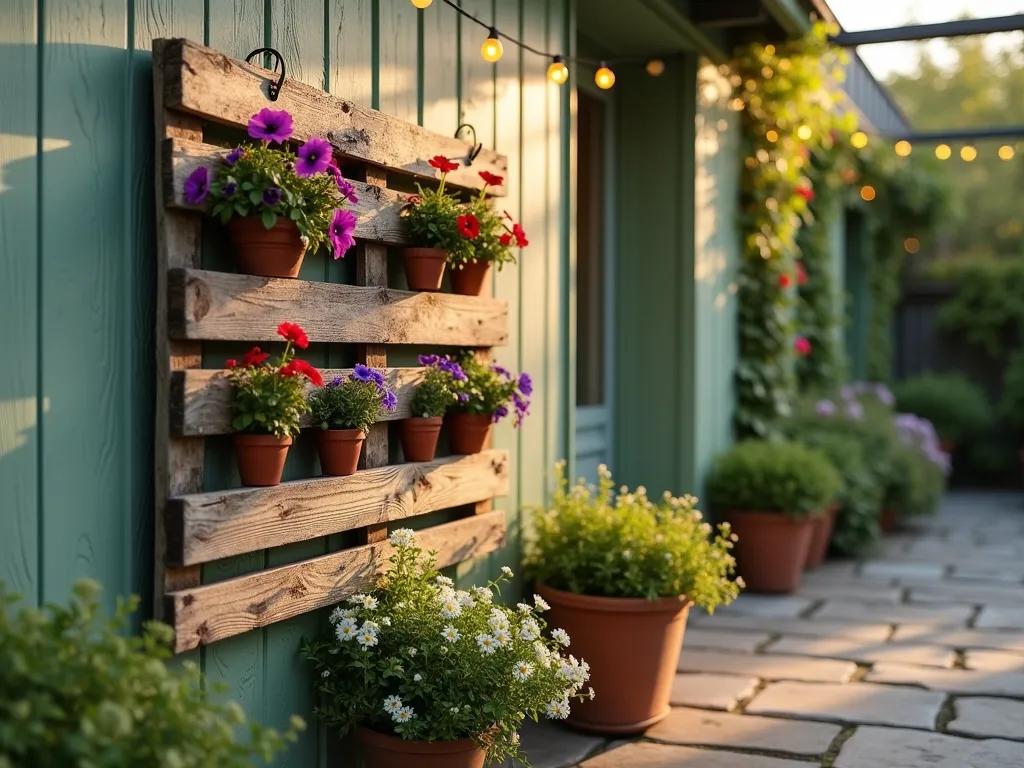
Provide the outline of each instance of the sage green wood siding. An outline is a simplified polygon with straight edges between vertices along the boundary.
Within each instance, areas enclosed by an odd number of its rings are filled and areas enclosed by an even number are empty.
[[[155,247],[154,236],[151,41],[159,37],[189,37],[239,58],[266,44],[282,50],[291,77],[448,134],[462,122],[473,123],[480,141],[509,156],[509,196],[500,204],[522,220],[532,243],[519,262],[494,276],[495,293],[510,302],[510,346],[496,351],[499,362],[531,372],[537,385],[532,414],[521,431],[502,423],[495,444],[513,452],[512,495],[496,504],[509,511],[509,545],[499,553],[461,569],[468,580],[492,577],[502,564],[517,564],[520,553],[520,504],[542,504],[554,461],[566,455],[569,430],[569,256],[571,91],[547,83],[547,61],[509,45],[498,66],[482,63],[478,49],[486,33],[438,1],[421,13],[406,0],[11,0],[0,7],[0,223],[0,316],[8,341],[0,376],[0,577],[32,601],[63,600],[77,577],[92,576],[103,584],[110,605],[117,594],[151,594]],[[319,631],[323,617],[314,613],[224,641],[190,654],[213,680],[221,681],[252,716],[269,725],[283,725],[292,712],[306,716],[312,727],[279,765],[308,766],[327,764],[327,736],[311,721],[312,681],[297,654],[301,638]],[[573,9],[567,0],[462,0],[465,8],[538,47],[568,50]],[[337,536],[209,564],[203,580],[212,581],[325,553],[351,541],[351,536]],[[204,478],[208,489],[237,483],[228,440],[209,440]],[[354,264],[309,257],[302,277],[350,283]],[[352,348],[322,345],[310,349],[310,362],[340,366],[352,363]],[[316,465],[310,440],[299,440],[287,467],[292,477],[313,472]],[[203,249],[206,264],[226,266],[223,241],[208,231]],[[231,349],[209,344],[204,365],[218,366]],[[389,271],[398,285],[403,280],[396,253]],[[415,350],[395,349],[395,361],[414,358]]]
[[[832,256],[831,265],[835,289],[835,316],[844,323],[836,327],[836,335],[840,345],[839,349],[841,354],[845,355],[845,330],[847,321],[846,276],[847,250],[847,214],[845,208],[840,208],[832,223],[829,235],[829,242]]]

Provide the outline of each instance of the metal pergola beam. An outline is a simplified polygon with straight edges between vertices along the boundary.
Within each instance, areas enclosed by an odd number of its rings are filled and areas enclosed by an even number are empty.
[[[1024,125],[1005,127],[993,127],[973,129],[958,129],[945,131],[917,132],[893,138],[904,139],[913,143],[933,143],[965,141],[1024,139]]]
[[[934,38],[955,37],[1015,31],[1024,29],[1024,13],[1010,16],[978,19],[963,19],[947,22],[851,32],[842,31],[832,39],[835,44],[844,47],[908,41],[914,41]]]

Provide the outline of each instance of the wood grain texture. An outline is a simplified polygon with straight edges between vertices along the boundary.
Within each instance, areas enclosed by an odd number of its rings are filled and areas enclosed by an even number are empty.
[[[167,514],[169,556],[179,564],[190,565],[365,527],[389,522],[506,495],[509,489],[510,455],[504,451],[487,451],[476,455],[443,457],[432,462],[399,464],[366,469],[346,477],[322,477],[293,481],[269,488],[243,488],[183,496],[171,500]]]
[[[407,0],[379,0],[379,51],[378,76],[379,110],[411,123],[418,123],[418,10]],[[447,133],[454,133],[454,124]]]
[[[457,11],[444,3],[434,3],[428,11],[422,14],[423,28],[423,75],[422,96],[423,124],[425,128],[440,133],[452,133],[459,124],[459,46],[453,44],[454,31],[458,28],[459,18]]]
[[[181,652],[338,603],[353,594],[372,587],[389,566],[391,547],[386,543],[375,543],[216,583],[184,590],[168,595],[167,613],[175,630],[175,651]],[[426,529],[417,534],[417,542],[423,549],[435,551],[439,568],[447,567],[494,551],[503,545],[505,533],[504,511],[490,513]]]
[[[408,195],[363,182],[352,181],[359,203],[347,203],[346,207],[357,215],[358,221],[354,234],[356,238],[402,246],[406,241],[406,229],[400,214]],[[188,177],[197,167],[206,166],[211,172],[219,169],[221,160],[231,150],[202,143],[183,140],[171,140],[164,143],[165,197],[171,207],[196,211],[206,210],[207,205],[192,205],[186,202],[184,195],[184,184]]]
[[[229,56],[242,59],[250,52],[265,45],[264,38],[265,7],[264,0],[206,0],[208,4],[208,24],[206,30],[207,44]]]
[[[311,341],[366,344],[434,344],[486,347],[504,345],[507,341],[507,303],[495,299],[441,294],[403,292],[388,289],[269,278],[188,269],[172,272],[169,293],[171,335],[180,339],[272,341],[277,339],[276,329],[283,320],[299,323],[306,331]]]
[[[373,28],[372,24],[373,0],[327,0],[326,4],[329,18],[329,81],[327,90],[332,94],[345,100],[368,105],[372,104],[373,92]]]
[[[395,172],[429,178],[440,177],[427,161],[439,153],[464,163],[470,146],[466,142],[428,130],[361,105],[335,97],[305,84],[288,79],[274,107],[291,112],[294,123],[294,139],[299,142],[315,136],[326,137],[340,155],[374,164]],[[218,52],[185,40],[175,40],[170,42],[175,56],[177,79],[167,84],[165,99],[173,107],[213,121],[241,127],[246,125],[251,115],[266,105],[265,89],[276,78],[271,72],[230,58]],[[484,185],[477,172],[484,169],[503,176],[507,166],[506,157],[485,148],[469,168],[463,166],[448,177],[452,185],[478,190]],[[489,193],[500,196],[502,189],[491,187]]]
[[[325,89],[326,53],[324,45],[324,17],[325,5],[323,0],[270,0],[270,45],[280,51],[286,60],[287,76],[318,89]]]

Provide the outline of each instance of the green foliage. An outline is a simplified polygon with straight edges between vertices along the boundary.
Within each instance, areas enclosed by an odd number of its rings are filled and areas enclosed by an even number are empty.
[[[729,451],[716,457],[706,481],[707,496],[714,510],[726,514],[732,510],[776,511],[796,517],[822,513],[828,504],[835,500],[841,485],[840,475],[823,454],[797,443],[748,440],[739,443]]]
[[[339,607],[331,614],[332,634],[305,647],[319,674],[323,704],[316,714],[344,734],[357,724],[412,740],[475,739],[495,764],[512,757],[525,761],[519,751],[518,732],[525,717],[562,719],[568,714],[571,698],[583,699],[581,692],[589,677],[589,668],[584,661],[562,656],[560,645],[570,645],[567,633],[557,629],[544,638],[545,623],[539,615],[547,606],[537,597],[533,607],[522,602],[515,610],[492,605],[493,594],[512,574],[508,568],[497,581],[469,592],[455,590],[450,579],[437,574],[432,557],[423,557],[410,529],[394,531],[389,539],[395,548],[390,569],[370,594],[349,597],[347,609]]]
[[[479,224],[479,234],[472,242],[472,253],[469,258],[449,257],[449,263],[456,268],[461,268],[462,264],[472,261],[490,262],[497,266],[499,272],[506,263],[517,263],[513,247],[525,247],[528,242],[519,225],[513,225],[517,234],[513,237],[513,230],[504,222],[512,220],[505,213],[499,214],[485,194],[485,189],[467,205],[466,210],[476,218]]]
[[[1007,366],[1004,372],[1003,393],[1000,405],[1000,411],[1018,437],[1024,436],[1024,348],[1020,348],[1010,355]]]
[[[890,481],[884,501],[886,507],[896,509],[903,515],[913,516],[931,514],[936,511],[945,487],[945,475],[940,467],[926,458],[916,446],[900,445],[894,454]]]
[[[411,404],[411,413],[415,416],[424,418],[439,417],[444,415],[456,402],[456,383],[450,371],[441,368],[436,365],[426,366],[426,372],[423,379],[416,389]]]
[[[308,238],[308,250],[315,253],[326,240],[333,215],[341,202],[336,181],[332,175],[323,173],[302,177],[295,172],[296,155],[285,148],[274,148],[260,144],[240,148],[241,155],[234,165],[221,165],[210,185],[211,214],[225,224],[234,216],[259,216],[267,229],[273,228],[280,216],[294,221],[301,235]],[[263,192],[272,188],[280,189],[280,200],[270,206]]]
[[[992,413],[984,393],[961,374],[939,374],[927,373],[894,385],[894,390],[898,410],[925,418],[933,423],[941,439],[959,442],[972,439],[981,434],[987,429],[992,419]]]
[[[274,435],[280,438],[296,435],[300,429],[300,417],[310,409],[305,396],[305,380],[308,378],[318,384],[322,383],[319,372],[304,362],[294,358],[295,346],[289,340],[277,363],[270,363],[268,354],[255,347],[247,353],[239,365],[233,360],[227,361],[228,375],[233,391],[232,411],[233,417],[232,426],[237,432]]]
[[[247,768],[270,760],[306,726],[300,718],[293,716],[291,729],[283,734],[247,721],[237,702],[217,703],[225,691],[221,686],[206,690],[196,664],[186,661],[172,671],[165,663],[170,656],[171,628],[149,622],[140,637],[126,634],[129,615],[137,608],[138,599],[119,600],[114,618],[103,619],[98,599],[101,587],[91,580],[76,582],[69,605],[14,610],[18,600],[0,584],[0,763],[3,768],[47,768],[60,765],[88,768]]]
[[[406,221],[409,246],[440,248],[446,251],[449,263],[467,262],[473,258],[473,245],[471,240],[463,236],[458,227],[458,218],[463,212],[462,204],[455,196],[445,192],[447,173],[442,173],[442,178],[437,189],[425,189],[417,183],[418,195],[410,198],[408,204],[403,210],[402,214]]]
[[[525,374],[517,378],[509,371],[498,365],[489,365],[477,359],[473,353],[467,351],[459,361],[466,378],[453,382],[458,400],[455,406],[455,411],[473,414],[489,414],[500,418],[508,414],[509,405],[514,404],[516,412],[517,427],[527,412],[529,403],[524,397],[532,391],[530,386],[522,385],[530,380]]]
[[[931,271],[932,276],[949,280],[957,285],[956,293],[940,307],[939,320],[944,329],[962,336],[967,342],[979,348],[994,360],[1005,361],[1010,351],[1024,344],[1024,259],[1018,257],[1006,259],[981,259],[936,265]]]
[[[535,532],[524,564],[534,579],[549,586],[574,593],[597,596],[657,599],[684,595],[709,612],[719,605],[729,603],[737,596],[740,585],[729,578],[734,572],[735,561],[729,551],[733,544],[728,524],[720,525],[717,536],[694,507],[694,497],[673,498],[667,491],[659,503],[651,502],[642,486],[632,493],[625,488],[614,495],[611,474],[602,465],[597,489],[580,483],[570,489],[564,474],[564,461],[556,468],[557,484],[551,508],[534,516]]]
[[[394,410],[396,397],[386,386],[384,373],[357,364],[354,373],[345,379],[336,378],[323,387],[315,390],[308,397],[313,422],[323,430],[336,429],[357,429],[366,433],[373,424],[380,420],[382,412]]]

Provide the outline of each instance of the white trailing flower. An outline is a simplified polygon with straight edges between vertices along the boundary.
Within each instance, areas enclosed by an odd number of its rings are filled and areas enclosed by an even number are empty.
[[[507,631],[510,627],[509,619],[502,609],[498,608],[493,608],[490,616],[488,620],[488,626],[493,630],[503,629]]]
[[[484,655],[491,655],[498,649],[499,645],[492,635],[485,633],[477,634],[476,640],[479,648]]]
[[[378,601],[375,597],[367,595],[362,595],[361,598],[362,598],[360,602],[362,607],[367,610],[375,610],[378,606]]]
[[[549,604],[539,595],[535,594],[534,597],[534,604],[537,611],[542,612],[549,610],[550,608]]]
[[[528,680],[533,675],[534,669],[534,665],[526,661],[515,663],[513,670],[513,675],[517,680],[522,681]]]
[[[519,637],[523,640],[528,642],[536,640],[540,635],[540,628],[536,620],[531,618],[523,621],[518,632]]]
[[[357,642],[363,647],[363,650],[368,650],[369,648],[377,645],[379,641],[377,634],[368,632],[360,631],[356,638]]]
[[[457,714],[460,712],[460,708],[458,706],[454,706],[450,708],[450,712],[453,714]]]
[[[572,686],[574,691],[580,689],[590,678],[590,671],[589,664],[570,655],[567,659],[560,659],[560,673]]]
[[[593,687],[589,687],[587,695],[590,700],[594,699],[596,695],[596,693]]]
[[[375,634],[378,634],[380,630],[380,624],[373,620],[367,620],[364,621],[359,631],[367,632],[371,632]]]
[[[352,640],[358,633],[357,620],[351,617],[341,618],[335,627],[335,633],[338,639],[343,642]]]
[[[401,548],[406,547],[412,547],[415,543],[415,535],[413,530],[406,528],[398,529],[392,532],[389,537],[390,542],[393,546]]]
[[[501,647],[507,647],[511,645],[512,641],[512,636],[509,630],[500,628],[494,630],[493,637],[496,643]]]
[[[554,699],[546,705],[546,714],[549,719],[556,719],[563,720],[567,718],[570,712],[569,701],[565,698],[561,699]]]
[[[415,718],[415,713],[413,708],[408,706],[403,706],[392,715],[393,720],[398,723],[405,723]]]
[[[511,577],[515,575],[512,570],[508,565],[502,566],[501,570],[504,575]]]
[[[568,647],[570,644],[570,638],[567,632],[563,628],[554,629],[551,634],[552,639],[554,640],[564,647]]]
[[[493,601],[493,595],[491,591],[488,587],[475,587],[473,592],[477,600],[484,603],[489,604]]]
[[[551,653],[544,643],[538,640],[534,642],[534,649],[535,655],[539,663],[546,668],[550,667],[551,661]]]
[[[517,610],[522,614],[526,615],[531,613],[533,609],[531,606],[525,603],[517,603]]]
[[[420,673],[416,673],[413,677],[413,681],[416,682],[421,682],[422,680],[422,676]]]
[[[390,617],[386,616],[381,619],[381,624],[384,626],[389,627],[392,625],[392,621]]]
[[[393,714],[402,708],[403,704],[401,700],[398,696],[393,695],[388,697],[384,700],[383,707],[384,711],[389,714]]]
[[[436,583],[443,586],[452,587],[454,586],[454,582],[451,578],[441,575],[440,575],[435,578]]]
[[[454,625],[449,624],[444,627],[441,633],[443,639],[450,643],[455,643],[462,637]]]
[[[461,606],[465,608],[471,608],[476,606],[476,602],[470,593],[461,589],[456,594],[458,600]]]
[[[339,607],[335,607],[332,611],[329,617],[330,624],[337,624],[341,619],[345,617],[344,611]]]
[[[347,601],[352,604],[361,604],[367,597],[367,595],[361,593],[354,595],[347,598]]]
[[[453,595],[441,602],[441,613],[444,618],[455,618],[461,615],[462,611],[462,607],[457,598]]]
[[[324,678],[328,678],[330,675],[330,671],[326,669],[321,672],[321,677]]]
[[[411,647],[407,648],[407,653],[410,657],[414,657],[417,655],[418,651],[415,647]]]

